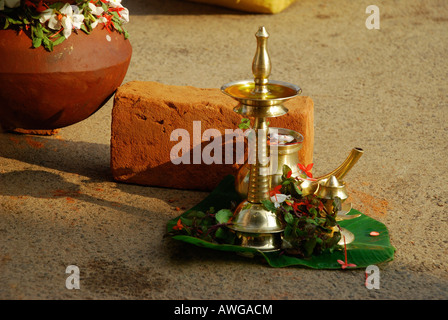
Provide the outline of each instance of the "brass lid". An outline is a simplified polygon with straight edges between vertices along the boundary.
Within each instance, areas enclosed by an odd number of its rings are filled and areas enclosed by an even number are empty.
[[[332,175],[332,176],[319,182],[317,190],[315,194],[319,197],[325,199],[333,199],[338,197],[342,200],[348,199],[348,195],[346,191],[345,183],[339,181],[336,177]]]

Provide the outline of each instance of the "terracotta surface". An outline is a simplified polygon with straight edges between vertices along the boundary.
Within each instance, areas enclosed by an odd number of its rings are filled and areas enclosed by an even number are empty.
[[[217,129],[223,134],[226,129],[237,129],[242,117],[232,110],[238,104],[235,100],[225,95],[218,89],[204,89],[188,86],[165,85],[157,82],[130,82],[119,88],[115,97],[112,116],[111,155],[111,167],[114,178],[119,181],[144,185],[203,190],[212,190],[227,174],[235,174],[241,164],[206,164],[202,161],[198,164],[193,164],[193,150],[196,146],[190,149],[190,164],[173,164],[170,159],[170,152],[173,147],[183,140],[170,141],[171,132],[176,129],[186,129],[190,136],[190,145],[193,146],[193,121],[201,121],[201,135],[207,129]],[[306,97],[297,97],[284,104],[290,111],[286,116],[269,119],[271,126],[289,128],[304,134],[304,145],[299,155],[300,162],[308,164],[312,162],[313,154],[314,130],[313,124],[314,118],[312,98]],[[201,145],[201,152],[211,142],[203,141]],[[223,158],[225,153],[224,137],[222,138]],[[225,163],[224,158],[220,163]]]
[[[35,49],[30,48],[32,40],[24,33],[19,34],[12,30],[0,30],[0,84],[0,125],[5,129],[21,128],[26,129],[52,129],[64,127],[86,119],[101,107],[112,95],[118,86],[122,83],[129,65],[132,52],[131,43],[120,34],[116,32],[109,33],[99,25],[89,36],[83,32],[73,33],[70,38],[54,48],[54,52],[48,52],[42,47]]]

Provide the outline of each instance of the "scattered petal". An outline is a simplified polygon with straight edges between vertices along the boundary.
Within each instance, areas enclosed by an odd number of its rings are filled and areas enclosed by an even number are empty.
[[[372,231],[371,233],[370,231],[370,236],[379,236],[380,234],[380,233],[376,231]]]

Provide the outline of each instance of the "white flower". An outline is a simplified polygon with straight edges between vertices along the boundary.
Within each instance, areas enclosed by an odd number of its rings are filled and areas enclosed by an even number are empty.
[[[128,23],[129,21],[129,10],[127,8],[121,7],[124,9],[120,11],[120,20],[124,23]]]
[[[71,5],[73,13],[70,17],[72,21],[73,27],[76,29],[81,29],[84,19],[84,15],[82,14],[82,10],[79,10],[79,7],[75,5]]]
[[[272,133],[270,136],[270,142],[272,143],[276,143],[281,145],[286,144],[294,140],[294,137],[290,135],[284,135],[276,133]]]
[[[114,8],[118,7],[122,7],[121,2],[121,0],[109,0],[108,4],[109,4],[110,7]]]
[[[129,10],[123,6],[121,4],[121,0],[110,0],[108,3],[108,5],[112,8],[117,8],[119,9],[118,13],[120,20],[124,23],[128,23],[129,21]]]
[[[100,16],[104,13],[104,9],[100,6],[96,6],[92,3],[89,3],[88,5],[91,11],[92,15],[96,16]]]
[[[284,201],[290,199],[291,197],[291,195],[279,194],[275,194],[275,195],[271,197],[271,200],[274,204],[276,208],[279,208]]]
[[[84,16],[81,12],[77,6],[72,6],[67,3],[60,9],[60,13],[56,14],[55,9],[48,9],[42,12],[40,18],[40,22],[44,23],[48,21],[48,27],[54,30],[59,30],[63,28],[62,32],[65,38],[69,38],[71,34],[73,29],[80,29],[82,26],[84,20]]]
[[[100,23],[106,23],[107,21],[108,20],[104,17],[101,17],[97,19],[92,23],[91,24],[92,29],[93,29]]]
[[[53,29],[53,27],[50,27],[50,22],[48,21],[52,20],[51,25],[54,26],[56,25],[57,21],[57,17],[54,9],[49,8],[42,12],[41,12],[39,20],[42,23],[49,22],[49,27]],[[58,29],[55,30],[59,30],[60,29],[60,25]]]

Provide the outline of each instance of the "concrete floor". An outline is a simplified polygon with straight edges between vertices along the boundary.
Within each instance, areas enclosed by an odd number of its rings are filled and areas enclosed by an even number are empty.
[[[298,84],[315,101],[315,131],[314,168],[317,175],[330,171],[342,162],[353,147],[362,147],[366,152],[346,178],[355,208],[386,224],[390,231],[392,244],[397,248],[395,260],[379,266],[381,278],[380,289],[366,289],[364,270],[312,270],[304,268],[273,269],[259,260],[199,248],[163,238],[166,222],[180,213],[174,207],[191,207],[208,195],[203,192],[185,191],[121,184],[113,181],[109,169],[110,131],[112,100],[87,120],[63,129],[56,136],[44,137],[0,133],[0,299],[448,299],[448,190],[447,186],[448,126],[447,64],[448,46],[448,3],[442,0],[412,1],[299,0],[282,13],[275,15],[246,14],[222,8],[175,0],[124,0],[123,4],[131,10],[131,21],[127,28],[133,48],[133,57],[125,80],[157,81],[167,84],[217,88],[230,81],[250,78],[255,45],[254,33],[263,24],[270,34],[269,45],[273,67],[271,78]],[[380,30],[369,30],[365,27],[366,7],[375,3],[380,9]],[[65,285],[67,265],[78,265],[81,277],[79,290],[68,290]]]

